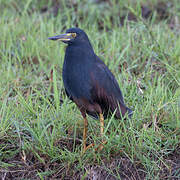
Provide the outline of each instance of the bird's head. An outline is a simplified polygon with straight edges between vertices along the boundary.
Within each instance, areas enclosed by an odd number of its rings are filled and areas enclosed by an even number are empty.
[[[58,35],[56,36],[50,37],[47,39],[54,40],[59,40],[65,43],[70,44],[76,44],[85,42],[89,42],[88,37],[84,31],[82,29],[78,28],[71,28],[67,30],[65,34]]]

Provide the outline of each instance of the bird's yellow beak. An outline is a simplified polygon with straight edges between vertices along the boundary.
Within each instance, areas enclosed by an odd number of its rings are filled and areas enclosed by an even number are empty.
[[[70,40],[75,38],[77,34],[75,33],[67,33],[59,35],[51,37],[50,37],[47,39],[54,40],[66,41],[70,41]]]

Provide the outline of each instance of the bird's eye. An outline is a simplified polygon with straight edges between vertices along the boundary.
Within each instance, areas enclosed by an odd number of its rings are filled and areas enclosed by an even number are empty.
[[[72,37],[74,38],[78,35],[76,33],[71,33]]]

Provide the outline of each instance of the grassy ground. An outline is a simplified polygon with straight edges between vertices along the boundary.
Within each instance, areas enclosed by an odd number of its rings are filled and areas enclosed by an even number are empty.
[[[0,179],[7,179],[141,179],[180,179],[180,119],[179,115],[180,101],[180,12],[179,0],[161,2],[157,0],[147,1],[98,1],[52,1],[44,0],[36,1],[0,0],[0,7],[0,100]],[[65,95],[61,76],[64,55],[65,45],[61,43],[48,41],[47,37],[65,32],[67,28],[77,26],[86,31],[97,55],[101,57],[115,75],[123,93],[126,104],[134,110],[133,119],[123,120],[117,120],[112,118],[105,120],[105,137],[108,141],[101,152],[96,152],[93,148],[88,150],[85,154],[81,155],[82,129],[83,123],[81,115],[76,107]],[[99,121],[92,119],[88,117],[89,124],[88,143],[94,142],[98,145],[101,141],[99,134]]]

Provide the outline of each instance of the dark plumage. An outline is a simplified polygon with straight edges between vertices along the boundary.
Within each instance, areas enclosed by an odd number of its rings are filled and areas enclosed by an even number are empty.
[[[121,118],[121,113],[123,117],[127,113],[130,117],[132,114],[132,110],[127,107],[124,102],[122,94],[118,84],[114,76],[108,68],[103,62],[95,53],[88,38],[88,37],[84,31],[78,28],[71,28],[66,31],[66,33],[58,36],[51,37],[48,39],[55,40],[60,40],[68,44],[66,50],[63,68],[63,80],[65,89],[68,97],[73,101],[74,101],[80,110],[84,118],[86,118],[86,113],[96,118],[101,117],[99,118],[103,118],[102,113],[106,119],[107,116],[115,111],[115,118]],[[103,124],[101,124],[101,133],[104,133],[102,128]]]

